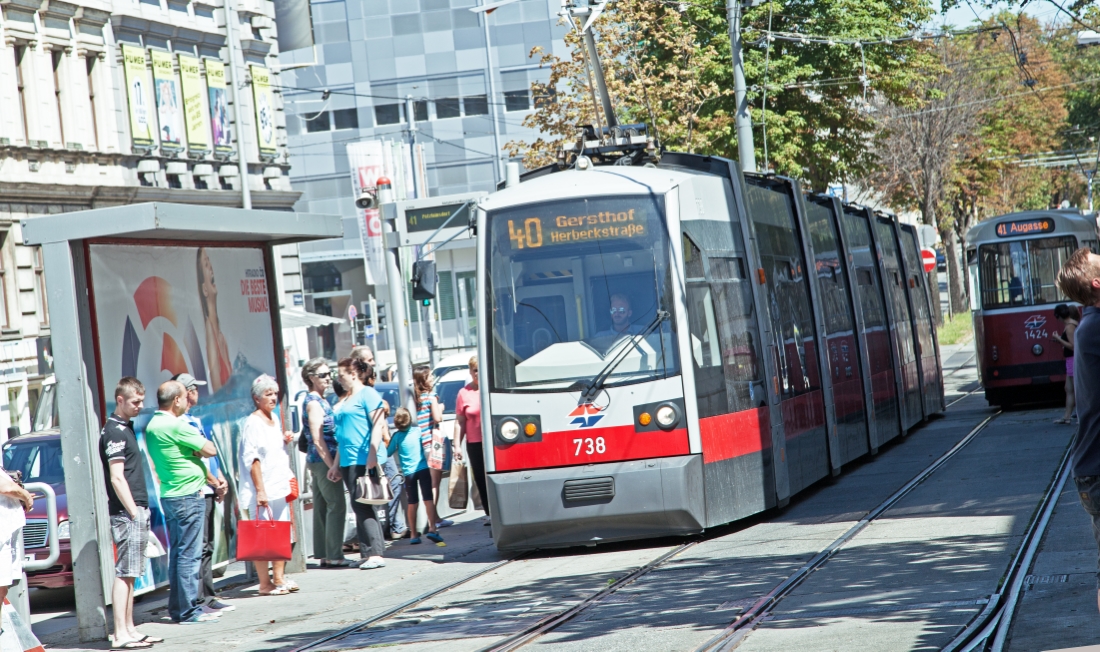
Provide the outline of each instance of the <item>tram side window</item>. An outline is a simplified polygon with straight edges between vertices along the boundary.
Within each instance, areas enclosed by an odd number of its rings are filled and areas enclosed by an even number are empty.
[[[987,309],[1056,303],[1067,300],[1056,285],[1057,273],[1064,262],[1076,248],[1076,239],[1070,235],[1050,238],[986,244],[981,245],[978,250],[979,279],[982,308]]]

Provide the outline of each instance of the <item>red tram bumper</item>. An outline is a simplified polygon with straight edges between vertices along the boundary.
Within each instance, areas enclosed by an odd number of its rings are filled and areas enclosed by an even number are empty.
[[[487,477],[493,518],[493,536],[500,550],[517,550],[587,545],[658,536],[699,533],[706,522],[703,488],[703,463],[700,455],[682,456],[545,469],[492,473]]]

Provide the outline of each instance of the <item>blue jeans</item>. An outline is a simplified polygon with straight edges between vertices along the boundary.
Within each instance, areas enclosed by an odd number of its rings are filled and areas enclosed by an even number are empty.
[[[404,490],[404,479],[393,457],[389,457],[383,465],[383,469],[388,479],[394,498],[387,506],[387,515],[388,527],[391,534],[396,534],[403,531],[407,528],[404,509],[401,498]]]
[[[200,581],[200,566],[202,550],[203,526],[206,504],[200,491],[190,495],[160,499],[168,530],[169,540],[169,597],[168,610],[170,618],[176,622],[189,620],[201,614]]]

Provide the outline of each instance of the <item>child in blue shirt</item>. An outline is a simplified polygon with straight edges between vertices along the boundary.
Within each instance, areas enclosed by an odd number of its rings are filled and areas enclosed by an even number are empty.
[[[439,519],[434,505],[430,472],[423,453],[419,428],[413,422],[411,413],[403,407],[396,410],[394,417],[394,424],[396,431],[392,434],[386,453],[391,456],[396,453],[399,457],[401,471],[405,479],[404,485],[408,503],[407,512],[407,522],[411,532],[410,544],[420,544],[421,540],[417,530],[417,512],[422,493],[428,519],[426,536],[438,546],[445,546],[443,538],[438,534],[435,524]]]

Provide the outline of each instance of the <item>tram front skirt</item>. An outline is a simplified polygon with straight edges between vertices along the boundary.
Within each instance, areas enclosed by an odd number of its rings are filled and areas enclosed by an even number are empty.
[[[518,550],[585,545],[669,535],[690,535],[704,530],[703,464],[700,454],[653,459],[489,474],[487,479],[493,512],[492,523],[497,547],[502,550]]]

